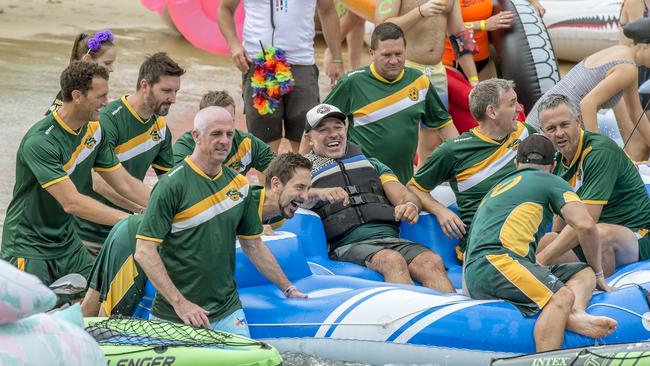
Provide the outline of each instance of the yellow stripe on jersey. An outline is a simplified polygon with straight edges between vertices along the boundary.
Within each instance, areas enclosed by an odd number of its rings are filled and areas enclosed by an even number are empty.
[[[578,195],[574,192],[570,191],[567,191],[563,193],[563,198],[565,202],[565,203],[574,202],[581,202],[581,201]]]
[[[156,238],[140,235],[136,235],[136,239],[137,239],[154,242],[159,244],[163,242],[163,239]]]
[[[263,220],[263,207],[265,199],[265,192],[266,188],[262,188],[261,193],[260,191],[260,196],[258,210],[258,214],[261,221]]]
[[[571,162],[568,167],[564,162],[564,155],[562,159],[562,161],[561,159],[563,165],[567,168],[569,168],[575,164],[581,154],[581,153],[583,146],[584,131],[581,128],[579,136],[578,148]]]
[[[579,185],[578,183],[578,177],[582,170],[582,165],[586,156],[592,151],[592,146],[588,146],[580,155],[579,166],[576,170],[574,174],[568,181],[569,185],[575,189],[573,190],[577,190],[581,184],[581,180]],[[576,161],[575,156],[573,160],[573,161],[571,165]],[[579,150],[578,150],[575,155],[577,158]],[[579,148],[580,149],[582,149],[581,144]],[[581,134],[581,138],[582,140],[582,136]]]
[[[418,93],[422,90],[428,89],[430,82],[428,78],[423,74],[411,83],[395,93],[371,103],[353,112],[353,117],[357,118],[371,114],[390,107],[399,102],[405,99],[412,97],[414,92]]]
[[[124,94],[121,98],[122,103],[124,104],[129,111],[140,123],[145,124],[147,121],[142,120],[142,119],[135,110],[130,104],[127,99],[127,96],[125,95]]]
[[[428,193],[432,191],[430,190],[425,188],[418,183],[415,179],[416,178],[411,178],[409,182],[407,182],[413,184],[416,188],[422,191]]]
[[[518,129],[513,133],[511,133],[507,140],[501,144],[501,146],[492,154],[482,161],[463,171],[456,175],[456,179],[458,183],[465,181],[469,179],[482,171],[486,170],[510,153],[515,153],[510,149],[510,145],[516,140],[521,138],[522,134],[527,130],[523,123],[518,123]],[[486,136],[479,133],[475,127],[472,132],[477,136],[487,142],[498,144],[499,143]]]
[[[270,224],[270,227],[275,230],[276,229],[284,225],[285,224],[285,220],[284,218],[276,222]]]
[[[246,155],[248,153],[252,150],[252,143],[251,138],[247,137],[245,138],[244,138],[239,146],[237,152],[223,165],[229,166],[234,162],[241,161]]]
[[[223,169],[220,169],[219,173],[213,178],[211,178],[204,173],[199,167],[194,164],[188,155],[184,160],[190,167],[193,170],[198,174],[206,179],[213,181],[216,180],[221,177],[223,173]]]
[[[382,185],[392,181],[395,181],[400,182],[395,174],[385,173],[380,176],[380,181]]]
[[[79,145],[78,145],[68,161],[63,165],[63,169],[67,172],[76,164],[78,158],[82,151],[86,148],[93,149],[98,142],[92,142],[94,146],[87,146],[89,142],[89,137],[94,137],[95,133],[100,127],[99,122],[95,121],[90,121],[92,122],[88,122],[88,126],[87,130],[85,134],[81,139]]]
[[[45,189],[57,183],[66,179],[69,179],[69,176],[67,175],[53,180],[41,185],[42,188]]]
[[[117,154],[121,154],[132,150],[137,148],[150,140],[156,142],[155,138],[159,139],[163,138],[159,132],[165,129],[167,125],[166,120],[162,117],[158,117],[158,118],[147,131],[139,135],[134,137],[127,141],[115,147],[114,152]]]
[[[486,258],[505,278],[520,290],[530,299],[536,303],[540,309],[546,305],[554,293],[540,281],[525,267],[507,254],[499,254],[497,255],[487,255]]]
[[[80,132],[76,132],[69,127],[61,118],[58,114],[56,110],[52,113],[54,115],[53,116],[59,125],[67,132],[73,135],[78,136]]]
[[[375,68],[374,63],[371,63],[369,67],[370,70],[372,75],[377,79],[381,81],[386,83],[393,84],[399,82],[403,77],[405,72],[403,68],[402,70],[398,76],[398,77],[391,81],[388,80],[383,77],[377,72]]]
[[[172,222],[174,224],[188,220],[217,205],[226,199],[230,199],[228,193],[232,190],[238,191],[248,184],[248,180],[242,175],[237,175],[232,181],[218,192],[208,197],[175,215]]]
[[[107,316],[112,315],[112,310],[122,299],[127,292],[133,286],[135,277],[138,276],[138,271],[132,254],[125,261],[112,281],[109,288],[105,301],[101,304]]]
[[[447,121],[440,125],[440,126],[432,128],[435,130],[438,130],[443,128],[453,123],[453,120],[451,119]]]
[[[499,239],[504,247],[510,250],[521,257],[527,256],[529,249],[529,244],[536,239],[534,236],[538,230],[543,218],[543,207],[537,203],[529,202],[524,202],[516,207],[510,213],[503,224],[499,235]]]
[[[18,270],[23,271],[25,270],[25,258],[17,258],[17,263],[16,263]]]
[[[115,166],[107,168],[95,167],[92,169],[98,172],[107,172],[116,170],[123,165],[120,163],[119,163],[115,165]]]

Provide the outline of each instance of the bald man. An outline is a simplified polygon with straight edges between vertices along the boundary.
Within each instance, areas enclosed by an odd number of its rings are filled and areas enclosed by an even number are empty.
[[[194,120],[192,136],[196,144],[194,152],[168,173],[155,187],[138,231],[135,258],[158,291],[151,312],[153,318],[249,336],[244,313],[236,289],[234,277],[235,259],[235,243],[237,236],[243,250],[260,272],[278,287],[288,297],[302,298],[307,297],[291,284],[273,256],[260,238],[263,231],[257,207],[250,193],[250,185],[246,178],[222,164],[230,151],[235,130],[233,117],[226,109],[219,107],[207,107],[198,112]]]

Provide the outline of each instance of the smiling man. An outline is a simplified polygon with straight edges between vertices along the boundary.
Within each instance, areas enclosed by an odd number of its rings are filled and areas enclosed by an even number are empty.
[[[602,243],[603,255],[603,269],[606,276],[612,274],[616,267],[641,260],[650,259],[650,199],[637,169],[625,152],[613,141],[605,136],[582,129],[578,118],[577,108],[565,95],[551,94],[544,97],[539,104],[539,116],[542,132],[551,140],[558,151],[557,166],[554,173],[567,180],[579,196],[597,225]],[[545,264],[585,261],[585,257],[579,245],[576,232],[558,218],[554,224],[553,233],[547,234],[540,245],[541,251],[538,255],[538,262]]]
[[[413,284],[412,277],[425,286],[441,292],[456,292],[447,277],[444,265],[439,256],[420,244],[399,238],[399,226],[401,219],[413,224],[417,222],[420,203],[416,196],[409,192],[388,167],[376,159],[365,157],[358,146],[347,142],[345,116],[337,107],[321,103],[307,112],[306,139],[313,150],[305,156],[313,163],[310,207],[322,218],[329,249],[330,259],[350,262],[365,266],[382,274],[387,282]]]
[[[153,190],[150,202],[138,231],[135,258],[158,291],[153,303],[151,314],[155,318],[245,335],[249,334],[234,278],[235,262],[235,241],[238,236],[241,248],[258,270],[281,290],[287,297],[302,298],[307,297],[291,284],[273,256],[261,239],[262,229],[258,209],[251,194],[251,188],[247,179],[233,170],[222,165],[230,151],[235,130],[233,117],[226,109],[219,107],[208,107],[196,113],[192,134],[196,144],[194,152],[161,179]]]
[[[95,169],[120,194],[142,206],[146,205],[150,190],[141,182],[129,175],[109,149],[106,140],[106,134],[97,121],[100,108],[106,106],[108,90],[108,71],[94,63],[78,61],[69,65],[61,74],[61,86],[64,105],[38,122],[26,133],[19,146],[16,158],[16,179],[13,196],[7,211],[2,240],[2,257],[24,271],[36,275],[47,285],[64,275],[77,272],[87,277],[92,265],[92,259],[84,248],[74,227],[73,215],[99,224],[113,225],[129,214],[109,207],[84,194],[92,189],[91,171]]]
[[[147,58],[140,67],[135,94],[123,96],[109,103],[101,112],[99,121],[105,134],[105,141],[115,158],[119,160],[129,174],[141,181],[145,178],[147,171],[151,166],[159,176],[170,170],[173,166],[172,137],[165,118],[171,106],[176,100],[176,94],[180,88],[180,78],[185,72],[179,65],[162,51]],[[117,193],[97,174],[93,174],[93,191],[84,193],[111,207],[138,213],[143,212],[143,207]],[[112,226],[101,225],[76,217],[76,223],[82,241],[93,257],[97,255]]]

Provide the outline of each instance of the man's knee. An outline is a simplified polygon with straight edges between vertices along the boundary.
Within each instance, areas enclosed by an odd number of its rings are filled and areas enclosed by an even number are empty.
[[[405,260],[402,255],[398,252],[390,249],[382,249],[374,255],[371,259],[367,264],[368,268],[374,269],[382,273],[386,271],[395,271],[402,270],[402,271],[407,269],[407,264]]]
[[[575,300],[575,295],[571,289],[565,286],[561,288],[556,292],[552,296],[548,304],[546,305],[554,306],[559,308],[566,312],[570,312],[574,304]]]
[[[446,272],[445,267],[443,259],[437,254],[432,251],[426,251],[421,253],[414,258],[409,265],[409,267],[416,267],[426,269],[432,269],[435,271],[439,271]]]
[[[552,232],[547,232],[542,238],[539,243],[537,251],[539,252],[543,250],[546,247],[554,240],[558,237],[558,233]]]

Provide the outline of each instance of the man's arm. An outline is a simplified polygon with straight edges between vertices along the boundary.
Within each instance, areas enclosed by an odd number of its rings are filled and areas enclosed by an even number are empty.
[[[47,192],[55,198],[63,208],[65,212],[79,217],[86,220],[100,224],[112,226],[122,219],[127,217],[129,214],[105,205],[100,202],[78,192],[77,188],[70,179],[64,179],[45,188]]]
[[[302,293],[290,282],[272,254],[264,243],[261,238],[246,238],[240,237],[239,241],[242,249],[261,274],[263,275],[273,283],[289,298],[307,298],[307,295]]]
[[[569,206],[568,202],[561,210],[567,224],[563,228],[556,238],[544,250],[537,254],[537,261],[541,264],[553,263],[554,260],[566,252],[572,249],[582,243],[579,239],[579,235],[572,226],[570,221],[564,214],[564,207]],[[584,211],[581,211],[589,214],[590,221],[598,222],[602,211],[603,205],[599,204],[583,204]],[[553,227],[559,222],[555,222]]]
[[[317,8],[321,23],[324,38],[329,49],[332,55],[332,57],[326,65],[325,63],[325,72],[330,78],[332,86],[342,76],[343,70],[341,51],[341,38],[339,22],[339,18],[332,0],[317,0]],[[332,62],[332,59],[337,60],[339,62]]]
[[[390,22],[396,24],[405,32],[407,31],[423,18],[441,14],[445,9],[447,5],[441,5],[436,3],[435,0],[429,0],[405,13],[400,16],[401,0],[379,0],[377,4],[375,12],[375,24],[380,24],[384,22]]]
[[[447,237],[456,239],[461,238],[466,234],[466,226],[458,216],[451,210],[443,205],[431,196],[430,192],[424,191],[415,185],[414,181],[412,179],[407,185],[407,187],[421,202],[423,209],[436,217],[444,233]]]
[[[97,173],[93,171],[92,174],[93,186],[93,190],[110,201],[112,203],[130,212],[139,213],[143,212],[143,207],[125,198],[119,194]]]
[[[98,170],[99,175],[119,194],[131,201],[143,207],[146,207],[150,195],[151,189],[148,187],[141,181],[131,176],[121,165],[117,169],[107,170]]]
[[[473,57],[472,53],[466,53],[459,57],[458,58],[458,62],[464,73],[467,77],[470,84],[474,86],[479,82],[478,78],[478,74]],[[455,1],[451,12],[449,15],[447,25],[447,30],[450,35],[454,35],[465,30],[459,3]]]
[[[217,15],[217,19],[220,30],[229,47],[231,55],[236,67],[242,72],[247,72],[252,61],[246,51],[237,37],[234,19],[235,11],[240,2],[239,0],[221,0]]]
[[[153,241],[138,238],[134,258],[140,265],[157,290],[173,307],[176,313],[185,324],[211,329],[211,325],[208,316],[209,312],[186,299],[174,284],[170,278],[156,247],[160,244]]]
[[[459,135],[458,131],[453,122],[451,122],[438,129],[437,130],[438,135],[444,140],[452,139],[458,137]]]
[[[419,212],[422,208],[422,204],[416,195],[411,192],[402,184],[396,180],[384,182],[382,186],[388,199],[395,208],[395,220],[400,221],[403,219],[407,220],[410,224],[416,224],[419,218]]]

